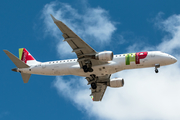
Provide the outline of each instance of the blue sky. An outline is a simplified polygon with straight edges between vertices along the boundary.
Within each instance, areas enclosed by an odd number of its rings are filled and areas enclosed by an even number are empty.
[[[18,1],[9,0],[5,1],[1,1],[0,8],[1,19],[0,22],[0,38],[1,42],[0,46],[1,50],[0,54],[1,58],[0,60],[2,64],[0,84],[0,119],[5,120],[19,120],[23,119],[27,120],[38,119],[45,119],[43,120],[55,119],[139,119],[143,120],[148,119],[180,119],[180,115],[176,111],[180,110],[179,100],[180,84],[179,79],[180,63],[178,62],[174,65],[160,68],[160,72],[158,75],[154,74],[154,68],[118,72],[115,76],[125,78],[125,87],[116,89],[109,88],[107,89],[102,102],[95,103],[91,102],[89,86],[86,86],[87,82],[84,78],[72,76],[65,76],[61,77],[32,75],[28,84],[24,84],[20,75],[10,70],[16,67],[5,54],[2,50],[7,49],[18,57],[18,48],[25,48],[39,61],[46,61],[70,58],[75,58],[76,54],[72,53],[70,48],[63,40],[61,33],[51,19],[49,14],[53,14],[57,18],[61,20],[66,24],[85,41],[97,51],[112,50],[114,54],[132,52],[136,52],[146,50],[160,50],[171,54],[179,58],[180,39],[180,9],[178,0],[172,0],[146,1],[142,0],[136,1],[131,0],[121,1],[117,0],[111,1],[107,1],[101,0],[97,1],[67,0],[56,1],[44,0],[35,1],[25,0],[27,1],[20,0]],[[138,76],[139,73],[147,77]]]

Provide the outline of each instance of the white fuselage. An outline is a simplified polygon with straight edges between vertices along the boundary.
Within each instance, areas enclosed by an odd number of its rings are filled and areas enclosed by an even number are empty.
[[[112,74],[122,70],[129,69],[143,68],[150,67],[155,67],[155,64],[160,64],[160,66],[162,66],[172,64],[176,62],[177,61],[176,58],[168,54],[160,52],[161,51],[150,51],[152,52],[147,52],[147,55],[144,59],[134,60],[139,58],[136,57],[136,58],[132,55],[135,55],[135,53],[121,54],[114,55],[114,57],[112,61],[109,61],[105,64],[91,67],[93,68],[93,72],[89,72],[85,73],[78,63],[77,59],[72,59],[55,61],[45,62],[30,66],[30,68],[27,68],[17,69],[23,73],[33,74],[48,75],[71,75],[82,76],[86,77],[90,75],[91,74],[96,74],[96,76],[102,76],[108,74]],[[130,55],[129,56],[129,57],[126,56]]]

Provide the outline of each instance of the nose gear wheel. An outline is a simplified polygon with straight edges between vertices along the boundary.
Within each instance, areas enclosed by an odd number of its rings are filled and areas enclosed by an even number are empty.
[[[155,73],[158,73],[159,72],[157,68],[161,67],[160,66],[160,64],[155,64]]]

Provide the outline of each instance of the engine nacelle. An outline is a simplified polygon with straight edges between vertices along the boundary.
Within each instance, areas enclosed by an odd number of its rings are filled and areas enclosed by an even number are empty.
[[[111,51],[106,51],[102,52],[99,52],[99,53],[95,55],[95,59],[102,61],[109,61],[113,60],[113,52]]]
[[[114,79],[110,79],[110,81],[109,86],[112,87],[116,88],[119,87],[123,87],[124,85],[124,79],[122,78],[112,78]]]

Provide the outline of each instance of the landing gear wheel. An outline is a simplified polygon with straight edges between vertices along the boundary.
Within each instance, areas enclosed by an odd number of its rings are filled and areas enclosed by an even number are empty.
[[[93,72],[93,70],[90,66],[89,69],[86,64],[85,66],[84,64],[83,69],[85,73],[89,72]]]
[[[94,83],[91,83],[91,85],[92,89],[96,89],[97,87],[96,83],[92,82]]]
[[[89,73],[90,72],[93,72],[93,69],[92,68],[88,68]]]
[[[84,64],[83,69],[85,73],[88,72],[88,69],[86,65],[85,66]]]
[[[97,77],[96,76],[95,74],[92,74],[90,75],[93,80]]]
[[[159,72],[158,69],[155,69],[155,73],[158,73]]]
[[[159,72],[157,68],[161,67],[160,66],[160,64],[155,64],[155,73],[158,73]]]

